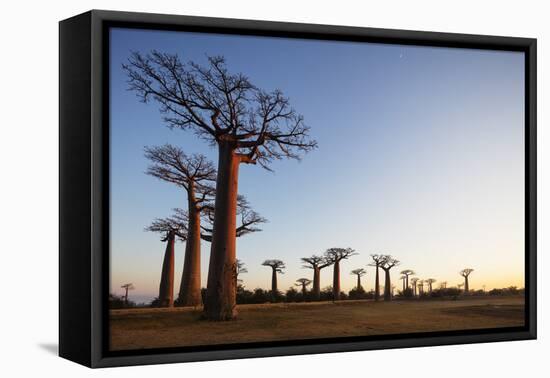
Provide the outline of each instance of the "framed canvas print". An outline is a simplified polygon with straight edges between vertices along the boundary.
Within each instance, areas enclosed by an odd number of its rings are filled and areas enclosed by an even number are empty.
[[[91,367],[161,363],[527,339],[536,338],[536,40],[532,39],[101,11],[92,11],[60,22],[60,356]]]

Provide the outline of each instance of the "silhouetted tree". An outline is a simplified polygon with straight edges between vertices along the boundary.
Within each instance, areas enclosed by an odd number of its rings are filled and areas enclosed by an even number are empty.
[[[419,280],[417,284],[419,289],[419,294],[421,297],[424,293],[424,285],[425,281],[423,280]]]
[[[387,301],[391,300],[392,296],[392,287],[390,275],[390,270],[394,267],[400,264],[400,261],[394,258],[390,255],[383,255],[382,263],[379,267],[384,270],[385,274],[385,281],[384,300]]]
[[[405,275],[401,275],[398,279],[402,281],[402,291],[400,292],[404,293],[406,289],[406,285],[405,280],[406,282],[406,277]]]
[[[375,281],[374,298],[377,302],[380,298],[380,292],[379,273],[379,269],[383,261],[383,256],[385,255],[375,254],[371,254],[371,257],[373,261],[369,266],[374,266],[375,268]]]
[[[415,277],[414,277],[410,279],[412,280],[411,281],[413,289],[413,294],[416,298],[417,294],[417,283],[419,280],[419,278]]]
[[[216,177],[216,171],[212,163],[203,155],[195,154],[188,156],[180,148],[167,144],[160,147],[145,147],[145,157],[152,162],[147,170],[147,174],[182,187],[187,193],[187,207],[186,242],[184,264],[178,300],[179,304],[185,306],[199,306],[202,302],[201,293],[200,258],[201,213],[207,203],[214,195],[214,184]],[[159,296],[161,306],[164,300]]]
[[[407,288],[409,288],[409,276],[414,275],[415,273],[413,270],[407,269],[402,271],[399,273],[405,276],[405,283],[404,290]]]
[[[329,248],[325,253],[325,258],[333,264],[333,300],[340,300],[341,295],[340,282],[340,261],[347,259],[352,256],[358,254],[351,248]]]
[[[125,289],[124,300],[125,306],[127,306],[129,302],[128,299],[128,291],[130,290],[134,290],[135,287],[134,286],[132,283],[127,283],[123,285],[122,284],[121,288]]]
[[[446,289],[447,287],[447,281],[444,281],[440,283],[440,288],[442,289]]]
[[[271,259],[269,260],[265,260],[262,264],[263,266],[267,266],[271,268],[272,270],[272,285],[271,292],[273,297],[276,298],[279,294],[277,282],[277,273],[284,274],[284,270],[286,267],[283,261],[275,259]]]
[[[214,320],[227,320],[236,317],[234,274],[236,255],[236,244],[235,225],[239,167],[241,163],[258,164],[266,168],[271,161],[284,158],[299,159],[300,153],[310,151],[316,147],[316,141],[308,139],[309,128],[304,125],[303,118],[291,107],[288,99],[278,90],[269,93],[257,88],[243,74],[229,74],[223,57],[209,57],[207,67],[192,62],[185,64],[176,55],[153,51],[145,56],[135,51],[123,67],[127,73],[129,86],[145,103],[151,98],[159,103],[166,123],[172,128],[191,129],[201,138],[212,144],[217,145],[219,154],[213,238],[211,249],[206,301],[204,310],[206,318]]]
[[[323,257],[315,255],[310,256],[312,257],[301,258],[302,263],[303,263],[302,267],[314,270],[313,271],[313,283],[312,294],[314,299],[317,300],[321,299],[320,280],[320,273],[322,269],[332,264],[332,262]]]
[[[431,294],[433,290],[432,284],[437,281],[435,280],[437,279],[429,278],[424,281],[428,284],[429,295],[430,294]]]
[[[361,277],[367,273],[365,269],[361,268],[350,271],[352,272],[349,273],[357,276],[357,284],[356,286],[357,290],[361,290],[363,289],[361,285]]]
[[[469,290],[469,275],[475,270],[470,268],[466,268],[459,272],[460,275],[464,277],[464,294],[468,294]]]
[[[295,281],[298,282],[294,285],[300,287],[301,287],[301,292],[305,299],[305,297],[307,293],[307,286],[311,284],[312,282],[312,281],[306,278],[301,278]]]

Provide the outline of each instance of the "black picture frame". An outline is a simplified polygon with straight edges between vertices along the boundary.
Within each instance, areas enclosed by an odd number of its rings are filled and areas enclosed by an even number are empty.
[[[101,367],[289,355],[488,342],[536,339],[536,297],[536,39],[396,30],[212,18],[93,10],[60,22],[59,78],[59,152],[60,156],[59,197],[59,352],[60,356],[90,367]],[[179,30],[231,34],[414,45],[519,51],[525,52],[525,292],[526,307],[525,327],[480,330],[419,333],[410,334],[212,346],[199,348],[187,347],[125,352],[109,352],[107,347],[108,333],[108,310],[106,304],[109,284],[109,195],[109,153],[108,28],[113,26],[162,30]]]

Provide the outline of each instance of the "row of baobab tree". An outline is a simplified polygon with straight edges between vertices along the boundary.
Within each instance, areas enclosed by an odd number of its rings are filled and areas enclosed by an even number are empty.
[[[321,296],[321,270],[329,266],[333,266],[332,294],[333,300],[338,301],[341,295],[340,274],[340,262],[358,253],[354,249],[348,248],[329,248],[323,256],[317,255],[301,258],[304,268],[313,269],[313,279],[299,278],[295,285],[302,288],[302,294],[306,294],[308,285],[313,284],[311,292],[313,300],[319,300]],[[393,290],[395,286],[392,284],[390,271],[394,267],[400,265],[400,261],[390,255],[374,254],[370,256],[373,261],[370,265],[375,267],[374,301],[380,301],[380,284],[379,269],[384,270],[383,300],[390,301],[394,295]],[[425,292],[424,288],[426,284],[426,292],[431,294],[436,279],[430,278],[423,280],[417,277],[410,277],[416,274],[412,269],[406,269],[400,272],[403,286],[402,287],[401,296],[422,296]],[[271,290],[273,297],[279,294],[277,279],[277,274],[283,273],[286,266],[282,260],[272,259],[263,261],[263,265],[272,268],[272,281]],[[458,284],[459,288],[464,285],[464,294],[469,294],[469,276],[474,270],[470,268],[465,268],[458,273],[464,278],[464,284]],[[368,272],[363,268],[358,268],[349,272],[357,278],[356,290],[364,290],[361,283],[361,278]],[[441,288],[446,289],[447,282],[441,282]]]
[[[218,153],[217,167],[203,155],[186,153],[177,146],[146,147],[145,156],[152,162],[146,173],[182,188],[186,194],[185,208],[176,208],[171,216],[155,220],[147,229],[162,234],[161,238],[166,244],[158,301],[164,306],[173,306],[174,264],[174,245],[176,238],[186,242],[183,273],[177,301],[183,305],[196,306],[201,303],[200,252],[201,240],[210,242],[207,287],[203,313],[207,320],[230,320],[236,317],[236,286],[238,272],[236,246],[236,238],[259,230],[258,225],[266,221],[252,209],[244,197],[238,195],[239,171],[241,164],[258,165],[269,170],[273,160],[296,159],[316,148],[318,143],[309,136],[310,128],[305,125],[303,116],[297,112],[280,90],[266,91],[257,87],[242,73],[229,73],[224,57],[218,56],[209,57],[206,65],[182,61],[178,55],[153,50],[146,54],[132,52],[123,68],[127,76],[128,87],[144,103],[152,101],[158,104],[164,123],[171,129],[190,131],[199,139],[216,148]],[[333,264],[334,274],[333,287],[336,301],[340,297],[339,262],[355,253],[348,249],[334,248],[330,258],[314,256],[302,259],[303,263],[313,270],[313,293],[318,297],[320,270]],[[375,296],[379,299],[379,269],[385,272],[384,299],[389,300],[391,296],[390,270],[399,263],[387,255],[377,255]]]

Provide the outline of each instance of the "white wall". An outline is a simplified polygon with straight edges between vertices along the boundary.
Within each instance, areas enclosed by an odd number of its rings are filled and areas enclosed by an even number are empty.
[[[548,302],[542,302],[542,295],[548,287],[548,279],[539,278],[539,341],[518,342],[305,356],[127,368],[91,371],[54,356],[53,351],[57,342],[57,110],[58,21],[92,8],[225,17],[437,31],[535,37],[539,39],[538,123],[539,129],[539,273],[550,268],[544,252],[550,246],[542,240],[548,225],[543,223],[543,210],[548,214],[548,201],[541,195],[548,186],[548,174],[543,175],[543,169],[548,166],[550,147],[546,130],[549,76],[545,68],[549,66],[550,30],[545,1],[409,1],[312,1],[286,0],[268,1],[223,0],[215,1],[126,1],[4,1],[1,6],[0,68],[0,172],[1,256],[0,263],[1,297],[0,324],[0,375],[7,377],[29,376],[41,374],[74,377],[97,375],[145,377],[156,375],[271,377],[314,376],[319,377],[352,376],[374,377],[387,371],[389,376],[424,377],[518,377],[548,370],[549,329],[543,318],[548,312]],[[26,261],[24,268],[13,263]]]

